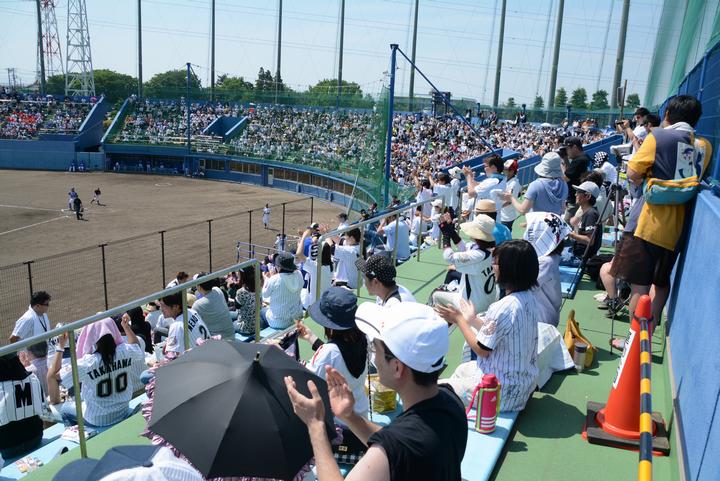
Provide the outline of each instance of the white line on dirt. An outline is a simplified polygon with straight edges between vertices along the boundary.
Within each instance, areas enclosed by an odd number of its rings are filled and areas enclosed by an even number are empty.
[[[62,216],[47,220],[21,227],[9,230],[4,232],[0,232],[0,236],[18,231],[36,226],[47,223],[63,219],[67,219],[70,217],[66,215],[67,216]]]

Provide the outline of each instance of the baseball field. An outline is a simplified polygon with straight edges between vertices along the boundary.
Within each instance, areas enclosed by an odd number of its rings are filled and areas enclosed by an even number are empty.
[[[180,269],[192,274],[202,271],[215,270],[236,263],[238,242],[272,246],[277,234],[283,229],[283,202],[285,206],[284,232],[291,238],[312,221],[334,225],[341,207],[284,191],[241,184],[170,176],[104,173],[75,173],[2,170],[0,177],[0,343],[5,343],[17,318],[26,310],[31,290],[47,290],[52,297],[49,315],[52,324],[76,320],[104,309],[106,294],[109,308],[162,289]],[[84,204],[83,220],[77,220],[75,213],[68,208],[68,193],[73,186]],[[262,209],[267,202],[271,205],[270,228],[265,230],[262,221]],[[101,206],[91,202],[95,188],[101,189]]]

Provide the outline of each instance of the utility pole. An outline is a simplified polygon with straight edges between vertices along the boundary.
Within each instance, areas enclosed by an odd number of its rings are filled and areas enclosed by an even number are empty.
[[[504,35],[506,12],[506,4],[507,0],[502,0],[501,15],[499,39],[497,58],[495,82],[493,100],[493,107],[497,108],[499,104],[499,94],[503,51]]]
[[[612,108],[618,108],[618,97],[617,92],[620,85],[622,74],[624,58],[626,38],[630,3],[630,0],[624,0],[623,7],[617,54],[612,90],[611,103]]]
[[[278,101],[278,95],[279,85],[281,78],[281,54],[282,32],[282,0],[278,0],[278,28],[277,51],[277,63],[276,67],[275,90],[275,105]]]
[[[215,0],[212,0],[211,5],[211,71],[210,73],[211,101],[215,101]]]
[[[559,0],[558,11],[556,23],[555,39],[552,66],[552,70],[549,89],[547,109],[546,120],[549,121],[551,117],[551,113],[555,100],[555,91],[556,87],[559,56],[562,30],[562,26],[564,7],[564,0]]]
[[[416,54],[417,32],[418,18],[419,0],[415,0],[415,5],[413,26],[412,51],[411,52],[412,65],[410,70],[409,91],[409,106],[408,110],[412,112],[414,109],[414,88],[415,72]]]
[[[340,27],[339,50],[338,73],[338,85],[336,103],[336,108],[339,108],[342,91],[342,82],[343,60],[344,38],[345,5],[345,0],[341,0],[341,10]]]
[[[143,66],[142,57],[142,24],[141,1],[143,0],[138,0],[137,4],[138,10],[138,76],[138,97],[141,98],[143,97],[143,83],[142,64]]]
[[[45,65],[44,54],[43,37],[42,28],[41,7],[40,0],[36,0],[37,14],[37,21],[38,35],[37,39],[38,45],[38,52],[40,67],[40,94],[44,95],[46,91],[46,86]]]

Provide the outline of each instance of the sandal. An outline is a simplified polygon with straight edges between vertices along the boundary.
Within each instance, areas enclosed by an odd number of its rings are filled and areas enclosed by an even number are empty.
[[[609,340],[610,346],[620,351],[624,351],[625,345],[626,340],[621,338],[614,338]]]

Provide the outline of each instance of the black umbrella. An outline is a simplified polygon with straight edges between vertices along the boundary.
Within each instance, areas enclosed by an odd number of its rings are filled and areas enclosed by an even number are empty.
[[[152,410],[149,429],[162,437],[180,451],[206,478],[240,476],[253,476],[291,480],[313,455],[306,426],[294,413],[284,382],[284,377],[290,375],[295,379],[298,390],[308,396],[307,379],[315,382],[326,406],[326,424],[328,435],[332,440],[335,432],[326,383],[275,346],[224,341],[212,341],[190,350],[182,356],[157,370]]]

